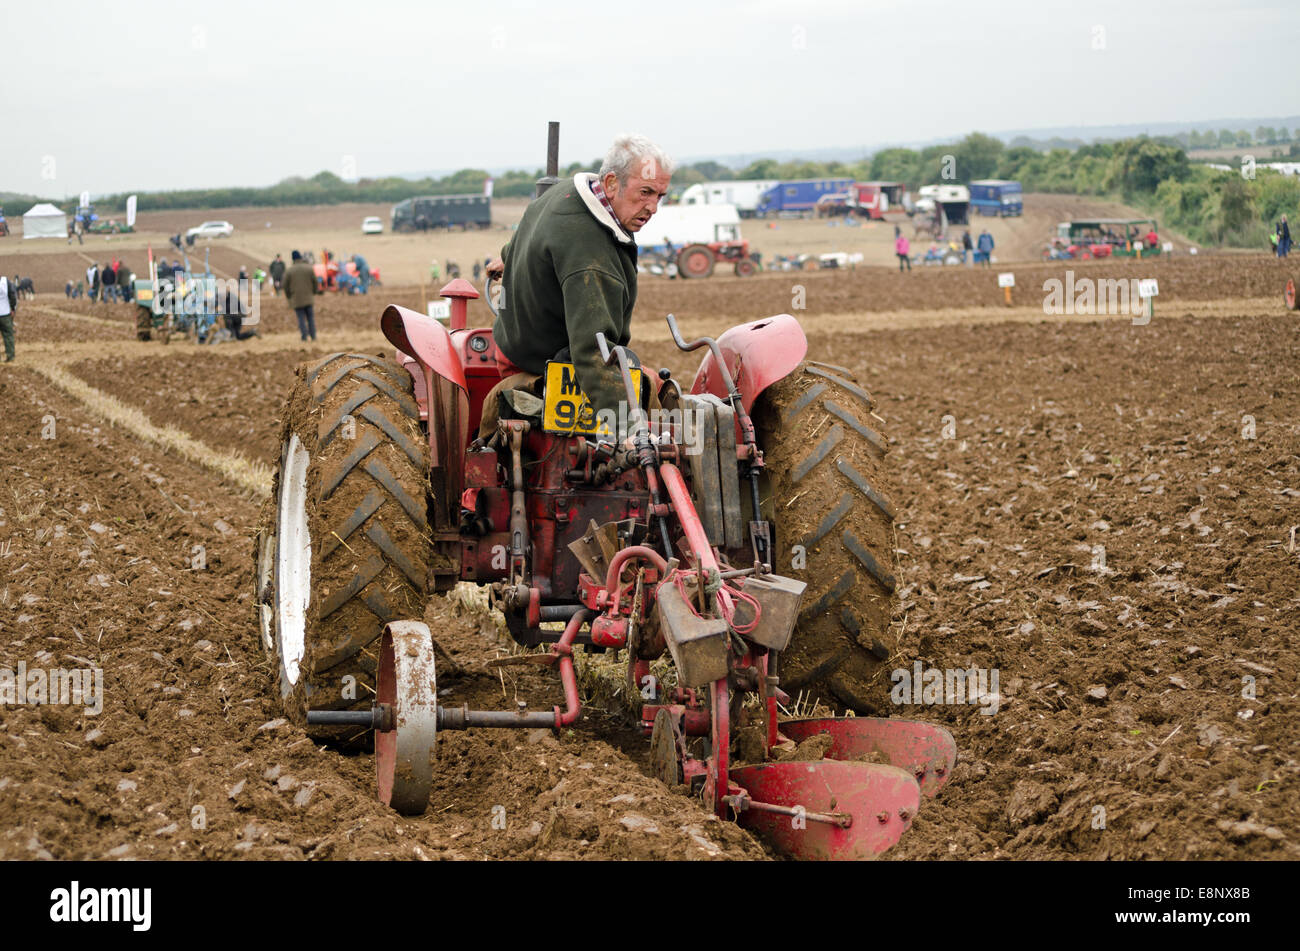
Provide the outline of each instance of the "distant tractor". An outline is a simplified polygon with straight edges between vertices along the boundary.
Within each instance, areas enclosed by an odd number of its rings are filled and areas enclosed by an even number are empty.
[[[1137,257],[1158,255],[1162,251],[1156,219],[1114,219],[1075,220],[1059,223],[1054,241],[1044,253],[1044,258],[1061,257],[1076,259],[1091,259],[1109,257]]]
[[[750,251],[749,242],[741,238],[739,214],[735,206],[723,204],[665,205],[635,236],[643,260],[648,264],[657,264],[670,274],[669,264],[676,264],[676,275],[685,278],[702,278],[710,276],[719,263],[730,263],[736,275],[743,277],[755,274],[759,266]]]
[[[702,278],[710,276],[718,263],[732,263],[734,273],[740,277],[752,276],[759,268],[750,253],[748,240],[730,241],[687,245],[677,254],[676,261],[679,275],[684,278]]]

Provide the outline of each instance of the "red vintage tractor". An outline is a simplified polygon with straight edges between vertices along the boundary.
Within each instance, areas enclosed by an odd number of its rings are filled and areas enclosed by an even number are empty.
[[[677,273],[684,278],[704,278],[710,276],[718,263],[731,263],[736,276],[747,277],[757,273],[758,267],[754,258],[750,256],[749,242],[742,239],[689,244],[682,248],[676,257]]]
[[[421,814],[429,804],[438,731],[478,728],[567,728],[582,714],[573,651],[626,651],[630,695],[644,699],[639,722],[650,741],[652,773],[699,796],[707,809],[755,830],[780,850],[799,857],[858,858],[880,854],[908,828],[924,795],[934,795],[949,777],[957,750],[948,732],[921,722],[872,716],[886,711],[893,508],[880,490],[885,444],[873,423],[872,400],[845,369],[805,359],[808,344],[796,319],[786,314],[741,325],[714,339],[683,340],[671,314],[667,324],[682,351],[707,350],[688,390],[664,371],[644,374],[630,351],[599,341],[607,364],[618,368],[628,397],[618,420],[592,414],[569,364],[550,363],[543,389],[499,393],[500,419],[488,438],[477,437],[485,400],[499,380],[492,329],[467,327],[467,302],[479,294],[459,278],[440,290],[452,303],[449,326],[398,305],[386,308],[379,322],[397,360],[344,352],[300,368],[284,418],[281,456],[256,546],[258,617],[285,710],[319,740],[373,738],[379,798],[404,814]],[[515,659],[555,668],[566,703],[548,710],[474,710],[439,703],[432,634],[421,620],[428,596],[464,582],[487,586],[515,641],[535,651]],[[778,707],[801,693],[857,715],[778,720]],[[783,759],[791,747],[820,735],[821,759]],[[669,654],[676,682],[655,682],[649,662]]]

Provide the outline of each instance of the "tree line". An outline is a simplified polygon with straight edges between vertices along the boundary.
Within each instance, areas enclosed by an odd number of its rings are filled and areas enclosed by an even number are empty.
[[[1300,180],[1264,169],[1223,172],[1189,160],[1187,150],[1211,139],[1216,147],[1247,134],[1224,131],[1126,139],[1043,149],[1015,140],[1010,144],[976,131],[957,142],[916,149],[886,148],[856,162],[759,159],[738,170],[715,161],[696,162],[677,169],[673,177],[674,192],[698,182],[739,179],[791,179],[833,177],[904,182],[912,190],[924,184],[998,178],[1021,181],[1024,191],[1066,193],[1114,198],[1132,204],[1200,243],[1266,247],[1268,232],[1279,215],[1300,207]],[[141,210],[335,204],[347,202],[390,203],[425,194],[482,194],[488,173],[481,169],[463,169],[443,177],[415,180],[393,176],[346,181],[328,170],[308,178],[292,177],[265,188],[222,188],[140,193]],[[493,177],[495,197],[530,197],[543,170],[513,170]],[[101,216],[124,210],[126,193],[98,198],[95,205]],[[1285,140],[1289,130],[1259,127],[1251,144]],[[562,176],[599,169],[600,159],[584,164],[576,161],[563,170]],[[0,195],[0,202],[38,201],[32,196]],[[1300,144],[1291,145],[1290,154],[1300,158]]]

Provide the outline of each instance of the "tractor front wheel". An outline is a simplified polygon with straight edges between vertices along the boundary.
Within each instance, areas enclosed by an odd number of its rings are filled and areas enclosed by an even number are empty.
[[[337,353],[317,363],[300,365],[282,426],[281,455],[255,547],[257,611],[263,643],[273,659],[278,695],[286,714],[302,725],[307,709],[368,710],[374,699],[379,636],[387,622],[397,619],[422,619],[427,598],[429,558],[427,495],[428,453],[409,374],[402,368],[368,355]],[[309,732],[317,739],[364,743],[369,732],[312,727]]]
[[[756,273],[757,268],[754,262],[751,258],[746,257],[737,260],[734,266],[734,273],[739,277],[746,277],[751,276]]]
[[[775,571],[808,583],[795,635],[780,661],[781,687],[792,696],[803,694],[865,715],[888,715],[889,665],[895,647],[890,632],[894,585],[894,514],[885,473],[886,445],[871,397],[845,368],[809,361],[759,395],[753,414],[759,445],[763,448],[774,520]]]

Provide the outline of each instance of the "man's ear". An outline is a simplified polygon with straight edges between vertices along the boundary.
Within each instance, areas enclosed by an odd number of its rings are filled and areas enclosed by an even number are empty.
[[[618,190],[617,186],[618,182],[617,175],[613,171],[605,174],[601,181],[602,187],[605,191],[607,195],[613,194],[617,194]]]

